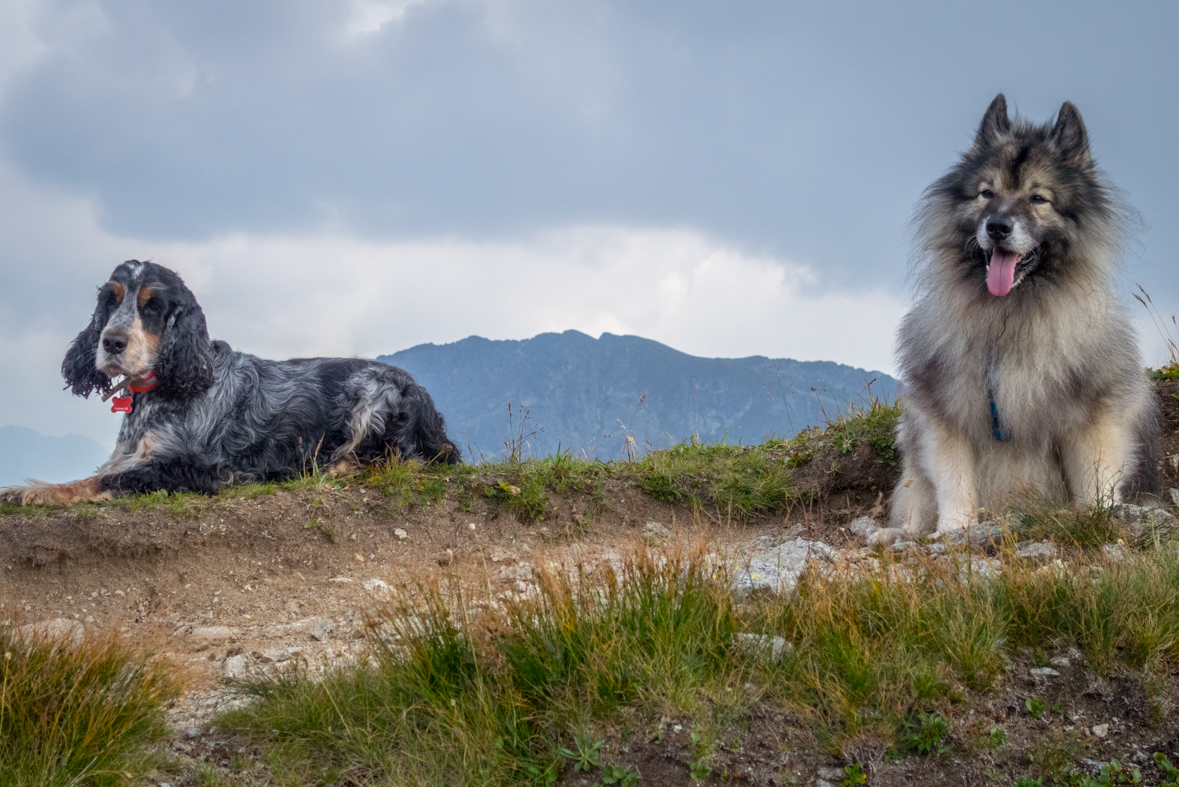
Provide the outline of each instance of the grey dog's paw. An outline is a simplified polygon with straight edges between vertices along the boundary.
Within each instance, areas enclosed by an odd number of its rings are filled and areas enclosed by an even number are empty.
[[[890,546],[894,544],[911,541],[913,540],[912,536],[902,528],[879,528],[868,535],[867,540],[868,546]]]

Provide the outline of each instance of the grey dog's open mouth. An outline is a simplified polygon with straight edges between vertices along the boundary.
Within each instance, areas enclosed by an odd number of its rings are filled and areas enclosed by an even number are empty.
[[[1009,251],[996,247],[989,252],[986,274],[988,288],[991,294],[998,297],[1006,296],[1014,287],[1020,283],[1031,268],[1036,255],[1036,248],[1024,255]]]

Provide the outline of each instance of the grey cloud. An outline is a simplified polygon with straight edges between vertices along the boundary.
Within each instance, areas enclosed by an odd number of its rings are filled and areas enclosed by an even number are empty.
[[[28,176],[97,197],[107,230],[136,237],[199,239],[237,231],[278,233],[310,226],[341,226],[366,237],[505,236],[561,224],[595,222],[692,226],[745,245],[822,265],[832,287],[884,282],[899,287],[906,253],[905,223],[919,192],[965,144],[986,102],[1001,89],[1031,117],[1046,118],[1067,98],[1079,104],[1103,160],[1155,229],[1144,238],[1137,264],[1149,273],[1179,238],[1166,219],[1179,208],[1173,188],[1179,162],[1167,136],[1178,120],[1177,55],[1168,33],[1179,27],[1179,6],[1167,3],[1109,8],[1101,4],[1001,4],[987,8],[915,2],[902,9],[879,4],[423,2],[372,34],[345,39],[351,3],[289,2],[160,4],[128,1],[44,6],[32,29],[48,48],[35,67],[12,81],[0,115],[0,133],[6,151]]]

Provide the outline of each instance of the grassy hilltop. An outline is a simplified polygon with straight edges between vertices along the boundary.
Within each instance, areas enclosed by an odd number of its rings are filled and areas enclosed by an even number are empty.
[[[53,572],[147,560],[157,575],[199,551],[274,567],[274,582],[323,570],[337,577],[343,559],[373,562],[379,530],[396,548],[429,529],[445,534],[434,551],[362,607],[359,657],[349,662],[257,669],[218,689],[249,700],[216,716],[194,744],[161,725],[186,676],[158,654],[182,647],[175,633],[149,655],[131,639],[89,630],[76,644],[52,645],[0,627],[0,785],[169,783],[173,785],[580,784],[1094,785],[1179,783],[1179,709],[1179,542],[1166,515],[1136,523],[1114,508],[1056,510],[1031,501],[980,541],[869,552],[847,527],[858,515],[880,515],[900,462],[890,436],[900,409],[878,402],[795,437],[745,446],[690,441],[627,460],[604,462],[563,455],[532,459],[510,440],[503,461],[446,468],[392,463],[343,480],[311,473],[290,483],[236,488],[214,497],[160,494],[68,509],[2,510],[0,537],[11,562],[4,572],[30,601]],[[813,561],[793,592],[734,594],[732,587],[752,538],[762,546],[793,538],[829,546],[833,557]],[[492,588],[496,547],[475,548],[484,531],[498,545],[535,544],[519,592]],[[1165,455],[1179,454],[1179,382],[1162,377],[1156,385],[1166,418]],[[89,540],[84,551],[65,553],[64,536]],[[1166,482],[1179,487],[1179,470],[1166,465]],[[265,582],[262,568],[238,581]],[[597,542],[592,560],[576,557]],[[188,568],[180,581],[199,582]]]

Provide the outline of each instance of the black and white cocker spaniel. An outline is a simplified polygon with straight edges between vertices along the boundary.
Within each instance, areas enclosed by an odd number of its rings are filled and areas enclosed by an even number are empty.
[[[426,390],[404,370],[374,361],[346,358],[316,358],[270,361],[232,350],[226,342],[209,340],[204,313],[178,274],[157,264],[132,260],[119,265],[99,291],[97,307],[89,324],[70,345],[61,370],[72,393],[85,397],[97,390],[108,397],[126,389],[127,396],[114,396],[114,412],[126,412],[112,457],[90,478],[66,484],[32,483],[2,490],[0,499],[28,504],[69,503],[158,490],[212,492],[230,484],[287,478],[317,468],[337,473],[393,455],[424,461],[460,462],[460,452],[446,435],[444,421]]]

